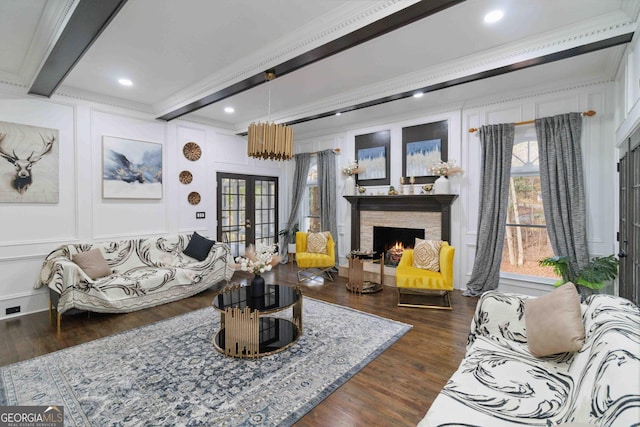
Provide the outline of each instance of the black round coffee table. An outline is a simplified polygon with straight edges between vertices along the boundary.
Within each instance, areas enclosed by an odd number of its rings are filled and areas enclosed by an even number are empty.
[[[214,337],[213,344],[216,349],[227,356],[243,358],[260,357],[282,351],[289,347],[298,339],[302,332],[302,294],[300,288],[274,284],[267,284],[261,287],[234,285],[215,296],[212,303],[215,309],[219,311],[221,316],[220,329]],[[291,319],[270,316],[271,314],[281,312],[293,308]]]

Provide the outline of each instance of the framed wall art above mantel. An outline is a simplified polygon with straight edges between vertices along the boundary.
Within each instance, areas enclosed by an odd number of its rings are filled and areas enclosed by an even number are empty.
[[[358,166],[365,170],[356,175],[356,183],[361,186],[390,185],[390,129],[378,132],[362,135],[355,136],[355,158],[358,162]]]
[[[403,151],[402,166],[402,177],[414,177],[416,184],[420,184],[433,183],[437,177],[433,175],[429,172],[429,168],[435,163],[448,160],[448,120],[441,121],[402,128],[402,147]]]

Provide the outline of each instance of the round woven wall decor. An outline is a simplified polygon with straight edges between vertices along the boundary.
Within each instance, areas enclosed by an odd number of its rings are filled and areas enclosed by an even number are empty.
[[[199,193],[197,192],[190,192],[188,196],[188,202],[192,205],[196,205],[200,203],[201,199],[201,197]]]
[[[199,159],[201,156],[202,152],[200,147],[197,143],[193,142],[189,142],[184,145],[183,150],[184,157],[191,161],[195,161]]]
[[[182,171],[181,171],[179,175],[179,181],[183,184],[188,184],[192,182],[193,178],[193,176],[191,172],[186,170]]]

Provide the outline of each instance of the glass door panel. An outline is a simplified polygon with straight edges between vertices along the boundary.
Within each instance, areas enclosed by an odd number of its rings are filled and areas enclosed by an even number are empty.
[[[269,245],[276,243],[277,237],[278,210],[277,201],[277,178],[224,173],[217,173],[218,220],[218,239],[228,243],[234,257],[245,253],[246,247],[250,244],[258,243]]]

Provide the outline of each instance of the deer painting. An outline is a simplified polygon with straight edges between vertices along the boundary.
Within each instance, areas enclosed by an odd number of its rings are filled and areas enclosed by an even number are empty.
[[[42,148],[36,155],[36,151],[32,151],[30,155],[24,159],[17,156],[15,150],[12,150],[12,154],[7,153],[2,146],[6,133],[0,133],[0,156],[15,166],[15,175],[12,181],[12,186],[16,191],[22,195],[26,192],[33,181],[32,172],[31,173],[32,167],[48,153],[50,152],[56,139],[55,136],[46,137],[40,134],[43,144]]]

